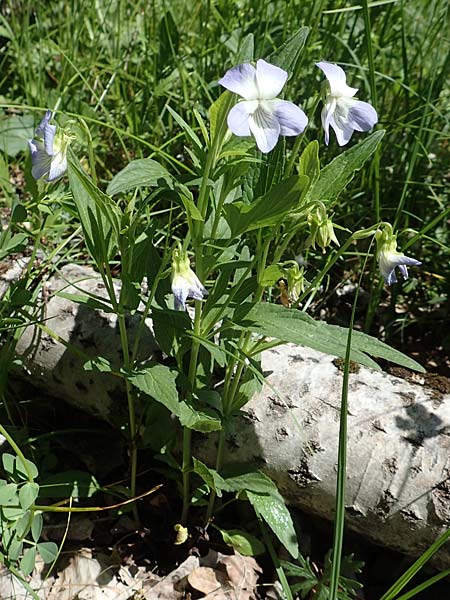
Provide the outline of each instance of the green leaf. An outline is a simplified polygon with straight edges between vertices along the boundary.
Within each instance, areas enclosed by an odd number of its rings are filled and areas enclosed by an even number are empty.
[[[265,336],[274,338],[285,342],[289,342],[308,347],[325,353],[344,358],[346,351],[346,337],[333,334],[329,331],[322,324],[301,311],[293,309],[288,309],[280,305],[265,303],[252,304],[246,303],[236,309],[233,319],[237,326],[246,330]],[[365,354],[353,347],[350,359],[380,371],[380,367]],[[340,328],[341,332],[345,332],[345,328]]]
[[[270,478],[260,471],[250,471],[237,475],[223,478],[223,485],[222,489],[229,492],[244,491],[250,491],[261,494],[270,494],[276,492],[277,489],[274,483]]]
[[[13,483],[11,483],[4,485],[0,485],[0,506],[7,506],[11,505],[18,506],[19,502],[17,491],[17,484]]]
[[[224,481],[218,472],[214,469],[209,468],[202,462],[194,457],[193,458],[193,469],[209,487],[212,490],[214,490],[219,498],[222,496],[223,483]]]
[[[237,325],[246,329],[266,336],[312,348],[319,351],[344,358],[348,333],[348,329],[312,319],[309,315],[297,310],[289,310],[282,306],[266,303],[261,303],[254,305],[248,303],[237,308],[233,319]],[[352,335],[352,342],[351,359],[376,370],[382,370],[369,356],[385,359],[395,363],[420,372],[424,372],[423,367],[414,360],[373,337],[355,330]]]
[[[148,158],[131,161],[123,170],[116,174],[109,184],[106,191],[110,196],[141,187],[154,187],[173,188],[173,179],[169,172],[155,160]]]
[[[202,150],[203,146],[202,142],[197,135],[185,120],[173,109],[167,105],[166,107],[169,112],[175,120],[185,132],[195,146],[200,150]]]
[[[247,231],[278,224],[282,219],[285,216],[296,208],[301,204],[304,193],[306,192],[309,180],[306,176],[292,176],[277,184],[266,194],[250,204],[246,204],[242,202],[235,202],[225,205],[226,217],[232,232],[232,237],[236,237]]]
[[[257,515],[263,519],[269,526],[277,537],[293,558],[297,558],[299,553],[296,534],[290,514],[281,496],[274,486],[275,490],[270,495],[266,494],[258,494],[248,491],[247,494],[248,499],[254,508]]]
[[[43,526],[43,518],[42,513],[36,513],[34,516],[31,526],[31,532],[33,540],[36,542],[39,540],[42,530]]]
[[[28,146],[28,139],[33,138],[35,128],[33,115],[12,115],[0,120],[0,151],[4,152],[8,155],[14,157],[20,152],[27,150]]]
[[[13,253],[22,251],[26,246],[28,242],[28,238],[26,234],[21,233],[14,235],[2,243],[3,245],[0,251],[0,260]]]
[[[265,546],[258,538],[244,531],[238,530],[237,529],[227,530],[220,529],[224,543],[231,546],[242,555],[247,556],[256,556],[265,552]]]
[[[228,90],[223,92],[215,102],[211,106],[209,111],[210,127],[210,139],[214,140],[219,130],[224,125],[229,111],[235,102],[235,96]]]
[[[308,176],[311,184],[315,182],[319,175],[320,171],[319,148],[319,144],[317,140],[314,140],[309,143],[301,154],[299,161],[299,174]]]
[[[239,45],[239,49],[236,55],[235,64],[239,64],[252,62],[254,59],[254,37],[252,33],[249,33],[241,40]]]
[[[107,313],[115,312],[112,306],[93,297],[80,294],[75,294],[59,291],[56,295],[65,299],[67,299],[75,303],[84,305],[94,310],[101,310]]]
[[[79,498],[89,498],[99,491],[100,487],[95,477],[90,473],[79,470],[70,470],[60,472],[46,479],[41,485],[41,494],[51,498],[66,498],[70,497]]]
[[[58,546],[53,542],[43,542],[37,544],[37,550],[41,557],[44,563],[51,563],[57,558],[58,554]]]
[[[83,369],[87,371],[105,372],[109,372],[113,371],[113,369],[110,361],[103,357],[99,356],[92,359],[83,364]]]
[[[97,188],[80,167],[72,153],[70,153],[68,168],[69,182],[80,221],[82,226],[86,244],[91,255],[97,264],[103,264],[108,262],[118,242],[118,237],[120,233],[121,211],[114,203],[110,197],[104,194]]]
[[[309,27],[302,27],[292,35],[273,53],[267,58],[268,62],[278,66],[287,71],[290,76],[292,76],[296,69],[297,64],[309,33]]]
[[[360,170],[366,161],[371,157],[378,147],[385,133],[385,130],[379,130],[366,137],[363,141],[340,154],[321,170],[320,174],[316,181],[310,186],[305,198],[305,203],[316,202],[322,202],[326,205],[332,205],[354,176],[356,171]]]
[[[20,506],[25,510],[31,507],[36,499],[39,493],[39,485],[34,482],[27,482],[19,489],[19,498]]]
[[[30,529],[31,525],[31,513],[28,509],[25,514],[18,520],[15,526],[15,534],[18,539],[22,540],[28,533]]]
[[[22,573],[26,576],[30,575],[34,568],[36,559],[36,546],[32,546],[27,549],[24,554],[20,562],[20,569]]]
[[[191,403],[180,399],[176,385],[177,372],[169,367],[157,364],[133,373],[124,372],[125,377],[137,388],[165,406],[169,410],[178,417],[182,426],[202,432],[207,432],[216,431],[221,429],[221,421],[211,409],[199,410],[193,407]]]
[[[15,537],[13,537],[13,538],[8,546],[7,551],[8,559],[13,562],[16,562],[21,554],[23,549],[23,541],[19,540]]]
[[[284,276],[283,270],[280,266],[276,264],[272,264],[267,266],[264,271],[259,282],[260,285],[265,287],[269,286],[273,286],[278,280]]]

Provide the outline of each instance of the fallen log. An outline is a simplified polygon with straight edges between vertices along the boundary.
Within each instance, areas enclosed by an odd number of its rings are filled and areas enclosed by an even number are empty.
[[[381,372],[359,367],[350,375],[348,429],[348,466],[346,496],[347,522],[349,527],[377,542],[413,556],[420,555],[450,524],[450,395]],[[262,365],[268,380],[261,390],[244,408],[243,416],[237,419],[227,437],[226,462],[254,462],[275,480],[288,503],[327,519],[332,519],[334,510],[339,419],[342,376],[339,364],[333,357],[305,348],[288,344],[263,353]],[[121,363],[119,336],[115,314],[92,309],[56,295],[62,288],[67,293],[80,293],[80,289],[105,297],[102,281],[90,267],[69,265],[45,284],[45,325],[71,345],[66,345],[35,326],[28,327],[19,341],[17,351],[23,363],[21,374],[34,384],[88,412],[112,422],[127,409],[120,380],[110,374],[87,372],[82,368],[86,359],[69,349],[75,347],[92,356],[102,355],[119,367]],[[215,445],[212,436],[209,442],[199,442],[197,455],[214,465]],[[141,350],[144,358],[157,351],[149,321]],[[450,550],[444,546],[437,558],[441,566],[450,566]],[[135,324],[132,320],[129,324],[132,335]]]

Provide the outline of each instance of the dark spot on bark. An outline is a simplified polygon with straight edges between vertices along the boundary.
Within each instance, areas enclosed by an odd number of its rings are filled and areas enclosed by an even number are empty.
[[[86,392],[88,391],[88,389],[84,382],[80,381],[76,381],[75,384],[76,387],[79,391]]]
[[[352,505],[353,506],[346,507],[346,513],[351,516],[356,517],[363,517],[365,516],[363,512],[361,510],[356,507]]]
[[[417,466],[412,466],[410,470],[410,475],[411,479],[415,479],[420,472],[422,472],[422,471],[421,467],[416,465]]]
[[[276,439],[280,441],[284,439],[289,435],[285,427],[281,427],[277,429],[275,435]]]
[[[401,398],[404,405],[405,406],[409,406],[413,404],[414,404],[416,395],[412,392],[398,392],[398,393]]]
[[[382,496],[378,502],[375,508],[375,512],[383,518],[387,518],[393,505],[394,505],[396,500],[389,490],[385,490]]]
[[[293,362],[304,362],[305,359],[301,356],[297,354],[292,354],[294,355],[289,355],[290,360]]]
[[[239,444],[235,435],[233,434],[229,434],[226,439],[227,447],[231,450],[235,449],[239,449],[241,445]]]
[[[332,362],[337,369],[343,372],[344,372],[345,366],[345,360],[342,358],[337,358],[332,361]],[[360,366],[357,362],[350,360],[349,368],[349,372],[352,373],[358,373],[360,370]]]
[[[395,475],[396,471],[397,472],[398,468],[397,457],[393,457],[388,459],[388,458],[383,461],[382,465],[385,471],[387,472],[391,475]]]
[[[243,418],[248,422],[252,423],[259,422],[260,419],[257,416],[254,410],[252,409],[247,409],[247,413],[246,411],[243,415]]]
[[[314,482],[319,482],[321,478],[319,478],[310,471],[307,459],[303,458],[301,461],[299,466],[293,469],[289,469],[287,472],[291,479],[297,483],[300,487],[305,487],[309,485]]]
[[[376,419],[371,423],[371,427],[376,431],[380,431],[384,433],[386,433],[386,431],[382,424],[381,424],[380,420]]]

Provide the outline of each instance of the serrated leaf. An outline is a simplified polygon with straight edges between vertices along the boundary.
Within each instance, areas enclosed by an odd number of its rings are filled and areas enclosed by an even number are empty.
[[[26,576],[30,575],[34,568],[36,560],[36,546],[32,546],[27,549],[24,554],[20,562],[20,569],[22,573]]]
[[[353,178],[356,172],[361,169],[366,161],[371,157],[378,147],[385,133],[385,130],[379,130],[366,137],[363,141],[340,154],[321,170],[319,176],[316,181],[312,183],[305,197],[305,203],[315,203],[320,201],[326,205],[332,205],[337,199],[341,193]]]
[[[51,563],[57,558],[58,554],[58,546],[53,542],[43,542],[37,544],[37,550],[41,557],[44,563]]]
[[[31,507],[36,499],[39,493],[39,485],[34,482],[27,482],[20,488],[19,493],[19,498],[20,506],[25,510]]]
[[[254,508],[257,515],[263,519],[267,523],[279,540],[288,551],[293,558],[297,558],[299,553],[296,534],[290,514],[285,504],[283,499],[279,493],[263,494],[258,494],[248,491],[247,494],[248,499]]]
[[[224,530],[220,529],[224,543],[233,547],[239,554],[246,556],[256,556],[265,552],[265,546],[258,538],[244,531],[235,529],[229,530]]]
[[[171,175],[163,166],[153,159],[146,158],[136,160],[131,162],[123,169],[116,174],[109,184],[106,191],[108,195],[113,195],[125,192],[141,187],[173,187],[173,180]]]

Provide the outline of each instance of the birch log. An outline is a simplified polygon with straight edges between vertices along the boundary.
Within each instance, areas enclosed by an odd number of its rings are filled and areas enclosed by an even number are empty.
[[[375,541],[413,556],[422,553],[450,524],[450,396],[387,374],[361,367],[350,376],[348,427],[348,467],[346,496],[347,522],[350,527]],[[275,480],[288,503],[331,520],[334,510],[339,420],[342,374],[333,357],[308,349],[287,344],[263,354],[262,363],[268,381],[246,407],[227,437],[226,460],[230,462],[254,462]],[[85,360],[49,335],[35,327],[28,327],[19,341],[17,351],[24,363],[23,375],[49,392],[71,402],[81,409],[113,422],[116,415],[126,412],[126,403],[119,379],[104,373],[87,372],[82,368]],[[106,356],[116,367],[121,364],[119,335],[115,315],[81,306],[56,295],[59,290],[79,294],[81,289],[105,297],[102,281],[90,267],[68,265],[46,283],[42,313],[47,327],[85,354]],[[142,354],[144,358],[155,352],[156,348],[149,322],[143,339]],[[197,448],[198,456],[214,465],[214,438]],[[450,566],[450,549],[443,547],[439,556],[440,565]],[[136,324],[132,320],[129,325],[132,335]]]
[[[351,528],[376,542],[413,556],[419,555],[450,526],[450,395],[383,373],[360,367],[350,376],[348,422],[348,461],[346,491],[346,520]],[[335,358],[312,350],[288,344],[263,353],[262,365],[267,378],[262,390],[244,408],[245,415],[234,423],[234,427],[227,437],[227,446],[224,454],[226,462],[250,461],[259,465],[276,483],[288,503],[327,519],[332,519],[334,514],[342,374]],[[445,546],[433,563],[440,566],[450,567],[450,546]],[[211,462],[215,449],[206,445],[200,449],[201,456]]]

